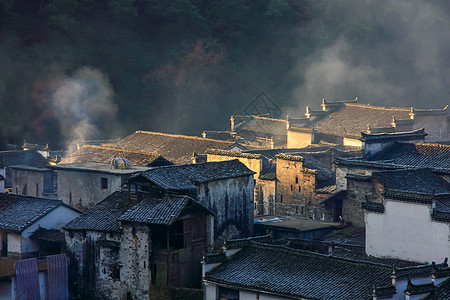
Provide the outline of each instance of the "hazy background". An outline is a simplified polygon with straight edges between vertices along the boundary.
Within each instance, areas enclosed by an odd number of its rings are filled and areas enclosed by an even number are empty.
[[[56,1],[34,0],[0,0],[0,149],[5,149],[7,144],[21,144],[25,138],[30,143],[50,144],[53,149],[65,148],[80,140],[109,139],[125,136],[139,129],[144,130],[200,135],[203,130],[220,130],[228,127],[230,114],[245,114],[245,109],[261,91],[265,91],[283,110],[282,116],[303,117],[305,105],[318,109],[322,98],[333,100],[358,98],[361,103],[390,106],[412,106],[424,108],[442,108],[450,102],[450,5],[448,0],[425,1],[421,0],[313,0],[234,0],[218,1],[196,0],[60,0]]]

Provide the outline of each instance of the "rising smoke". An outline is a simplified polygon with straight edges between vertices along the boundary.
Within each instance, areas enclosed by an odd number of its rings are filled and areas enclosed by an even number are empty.
[[[83,67],[75,72],[72,76],[65,79],[63,84],[57,89],[53,95],[53,105],[58,115],[62,133],[66,140],[66,148],[68,152],[74,151],[78,143],[101,138],[103,135],[102,129],[109,124],[114,124],[116,120],[117,107],[113,100],[114,92],[107,77],[98,70],[87,67]]]
[[[445,4],[435,5],[439,1],[407,0],[388,0],[386,1],[339,1],[328,15],[323,15],[316,23],[327,23],[325,17],[340,19],[342,23],[351,24],[351,28],[342,32],[333,43],[313,53],[306,61],[301,60],[295,72],[303,80],[301,85],[294,89],[293,94],[301,106],[297,110],[303,112],[304,106],[314,104],[318,107],[320,99],[325,98],[330,100],[341,99],[354,99],[357,95],[362,103],[391,106],[413,106],[421,108],[441,108],[449,103],[450,81],[450,24],[449,11],[444,10]]]

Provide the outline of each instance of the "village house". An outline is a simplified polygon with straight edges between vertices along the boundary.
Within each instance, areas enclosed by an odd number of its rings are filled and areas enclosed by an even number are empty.
[[[133,175],[151,168],[131,165],[128,160],[120,157],[115,157],[109,164],[103,163],[90,163],[92,162],[69,164],[60,164],[48,167],[57,172],[57,190],[58,198],[62,199],[67,204],[84,211],[116,191],[121,190],[127,182],[129,178]]]
[[[115,144],[111,145],[112,147],[134,151],[157,154],[162,156],[166,159],[176,164],[187,164],[192,163],[192,159],[193,153],[201,154],[205,153],[208,148],[217,149],[238,150],[243,148],[231,141],[218,140],[200,137],[152,132],[139,130],[128,136],[120,140]]]
[[[158,167],[139,173],[129,179],[130,187],[141,192],[137,196],[148,194],[154,198],[161,198],[168,194],[178,194],[187,195],[195,199],[213,212],[215,217],[214,232],[214,239],[225,239],[248,236],[253,233],[253,208],[254,172],[237,160],[229,160],[231,161],[214,162]]]
[[[336,255],[332,253],[326,254],[293,248],[289,245],[275,244],[265,241],[264,238],[230,241],[222,253],[211,253],[205,256],[203,263],[204,272],[203,287],[205,300],[222,299],[334,299],[418,299],[431,294],[436,295],[445,292],[441,291],[449,286],[450,279],[450,270],[447,261],[423,265],[398,261],[374,259],[361,255],[349,255],[342,257],[342,251]]]
[[[270,215],[287,216],[296,216],[337,222],[341,213],[341,195],[336,195],[332,160],[337,157],[357,155],[360,151],[342,150],[326,146],[295,149],[284,149],[250,150],[240,152],[210,149],[206,152],[208,161],[224,161],[232,159],[237,159],[255,172],[254,203],[254,216]]]
[[[65,226],[67,249],[76,266],[77,279],[73,289],[80,296],[89,295],[101,298],[116,299],[124,299],[128,297],[135,299],[149,298],[152,286],[165,287],[181,287],[200,288],[201,272],[200,262],[202,254],[211,243],[213,231],[207,231],[207,225],[214,223],[212,212],[187,195],[167,195],[161,199],[145,198],[139,201],[128,191],[114,193]]]
[[[349,182],[353,181],[358,182],[353,188],[348,190],[348,195],[355,193],[355,197],[366,198],[360,200],[364,209],[364,217],[366,236],[366,254],[378,257],[390,257],[425,262],[439,261],[450,257],[450,242],[448,238],[450,234],[450,183],[429,169],[376,171],[369,176],[348,174]]]
[[[60,234],[63,226],[80,215],[79,211],[65,204],[60,200],[49,199],[11,194],[0,193],[0,251],[1,257],[19,258],[26,258],[39,256],[43,254],[53,254],[60,253],[61,249],[62,241]],[[53,235],[53,240],[49,240],[51,235]]]
[[[352,101],[327,101],[323,98],[322,105],[322,109],[315,111],[307,107],[305,116],[313,122],[313,126],[300,126],[292,124],[288,127],[287,142],[290,147],[301,147],[311,143],[318,143],[321,141],[342,145],[362,147],[362,142],[359,140],[361,132],[368,133],[383,133],[412,131],[424,128],[428,134],[427,139],[428,142],[439,142],[450,141],[450,125],[449,120],[448,107],[441,109],[427,109],[383,107],[357,103],[357,98]]]
[[[336,183],[338,191],[346,191],[347,196],[343,203],[343,216],[344,220],[358,226],[364,226],[364,214],[361,204],[366,201],[367,193],[374,193],[380,195],[380,192],[371,191],[367,191],[368,186],[364,180],[371,177],[374,172],[386,170],[396,170],[407,169],[411,170],[419,168],[429,168],[438,176],[448,181],[450,178],[450,146],[438,144],[413,143],[421,138],[426,134],[421,130],[411,132],[384,134],[363,134],[362,141],[363,139],[365,144],[364,155],[361,157],[336,158],[335,162],[336,166]],[[417,182],[417,189],[420,191],[421,182]],[[425,192],[431,194],[431,190]]]

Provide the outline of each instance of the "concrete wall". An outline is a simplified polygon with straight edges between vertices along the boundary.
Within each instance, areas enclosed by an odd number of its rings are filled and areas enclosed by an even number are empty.
[[[313,134],[309,133],[300,132],[289,130],[287,132],[287,148],[302,148],[312,144],[312,135]]]
[[[370,212],[365,212],[366,236],[366,250],[367,254],[379,257],[389,257],[422,262],[442,262],[446,257],[450,257],[450,224],[431,220],[430,215],[430,205],[401,202],[387,199],[384,200],[385,212],[381,214]]]
[[[116,191],[120,190],[122,182],[121,175],[117,175],[113,174],[92,172],[74,171],[58,170],[58,197],[64,201],[65,203],[82,210],[86,210],[99,202]],[[107,178],[108,185],[106,190],[101,188],[101,178]]]
[[[243,237],[251,235],[253,231],[254,201],[254,183],[253,176],[244,176],[242,177],[226,179],[199,184],[197,188],[198,201],[210,209],[215,215],[215,224],[214,229],[216,238],[223,234],[227,227],[231,225],[235,226],[240,232],[237,232],[235,237]]]

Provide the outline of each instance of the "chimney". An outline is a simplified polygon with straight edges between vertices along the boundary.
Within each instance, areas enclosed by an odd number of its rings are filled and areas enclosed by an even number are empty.
[[[231,131],[234,132],[235,130],[235,120],[233,114],[230,119],[231,125]]]

